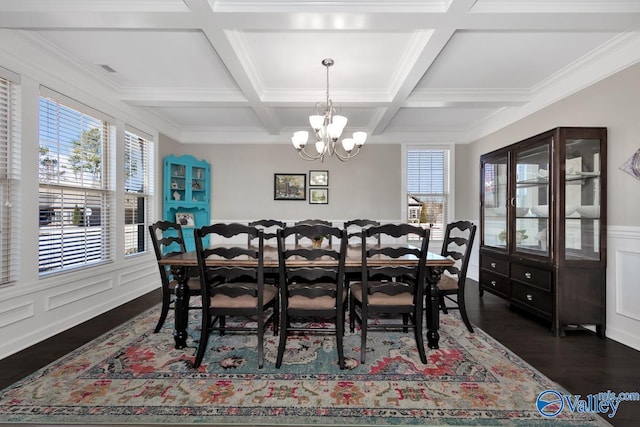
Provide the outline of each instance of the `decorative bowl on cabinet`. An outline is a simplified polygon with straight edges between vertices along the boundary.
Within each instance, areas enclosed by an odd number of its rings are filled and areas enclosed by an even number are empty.
[[[594,206],[578,206],[576,210],[580,215],[581,217],[588,218],[599,218],[600,216],[600,206],[596,205],[592,205]]]

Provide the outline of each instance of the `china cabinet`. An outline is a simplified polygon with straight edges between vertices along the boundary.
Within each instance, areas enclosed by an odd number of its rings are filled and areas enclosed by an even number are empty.
[[[606,154],[607,128],[560,127],[481,156],[480,295],[487,291],[508,300],[511,304],[549,321],[554,335],[563,335],[566,329],[593,325],[600,336],[605,334],[606,225]]]
[[[205,160],[198,160],[191,155],[178,156],[171,155],[164,158],[163,211],[163,218],[168,221],[177,222],[182,225],[185,242],[187,250],[195,250],[193,228],[210,224],[210,166]]]

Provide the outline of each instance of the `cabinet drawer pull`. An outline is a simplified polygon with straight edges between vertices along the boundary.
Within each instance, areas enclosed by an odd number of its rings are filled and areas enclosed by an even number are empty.
[[[533,296],[531,294],[527,294],[526,297],[528,301],[532,301],[533,300]]]
[[[528,279],[531,279],[532,275],[530,272],[525,272],[524,276]]]
[[[490,266],[493,268],[496,268],[496,263],[495,262],[491,262]]]
[[[493,280],[489,283],[494,287],[496,287],[497,284],[495,280]]]

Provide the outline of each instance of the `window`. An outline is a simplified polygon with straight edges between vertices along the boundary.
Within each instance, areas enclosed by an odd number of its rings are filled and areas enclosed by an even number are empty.
[[[151,167],[153,163],[151,158],[152,148],[152,142],[129,131],[125,131],[125,160],[124,164],[125,170],[125,255],[130,255],[146,251],[147,245],[147,233],[150,199],[153,179]]]
[[[110,185],[110,121],[99,117],[103,114],[41,87],[39,114],[39,269],[40,273],[57,272],[113,260],[110,242],[112,230],[110,209],[113,204],[113,192]]]
[[[425,227],[431,227],[431,240],[440,240],[444,239],[444,231],[448,222],[449,212],[449,149],[430,149],[408,148],[406,159],[407,211],[407,221]]]
[[[20,145],[18,127],[19,120],[17,103],[20,77],[0,67],[0,285],[8,284],[16,280],[18,253],[18,239],[20,222],[18,192],[19,166],[19,149]]]

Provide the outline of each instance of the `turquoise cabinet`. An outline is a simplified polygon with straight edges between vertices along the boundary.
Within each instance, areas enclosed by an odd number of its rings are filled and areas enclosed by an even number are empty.
[[[210,165],[206,161],[197,159],[191,155],[177,156],[171,155],[164,158],[163,210],[163,218],[169,221],[176,222],[182,225],[187,250],[195,250],[193,228],[210,224]]]

